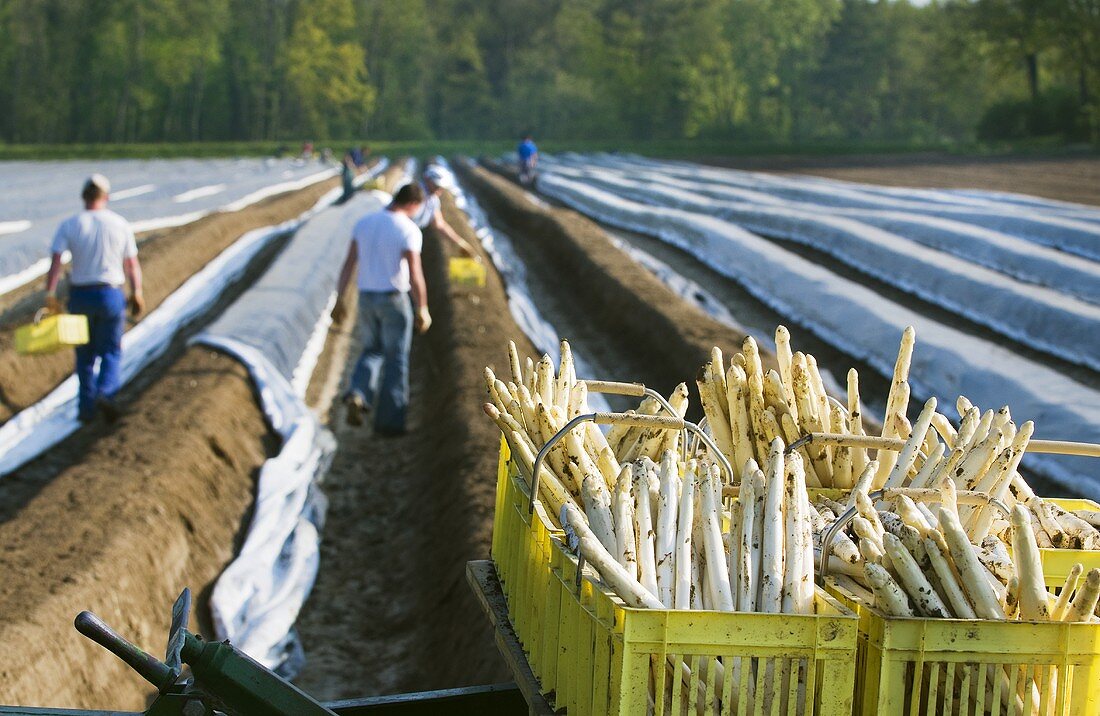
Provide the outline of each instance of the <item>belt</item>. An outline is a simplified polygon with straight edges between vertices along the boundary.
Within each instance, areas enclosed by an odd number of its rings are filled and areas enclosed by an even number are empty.
[[[384,296],[403,295],[407,293],[406,291],[393,290],[387,291],[372,291],[364,290],[359,292],[371,295]]]
[[[97,282],[99,283],[81,284],[73,284],[72,288],[79,289],[113,288],[120,289],[122,286],[103,282]]]

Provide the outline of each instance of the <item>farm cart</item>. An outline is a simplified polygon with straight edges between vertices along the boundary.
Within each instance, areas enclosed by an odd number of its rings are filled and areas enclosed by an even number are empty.
[[[529,685],[522,689],[514,684],[491,685],[338,701],[322,704],[256,662],[226,642],[208,642],[187,630],[187,615],[190,610],[190,591],[185,589],[174,606],[166,658],[162,661],[127,641],[90,612],[82,612],[76,619],[76,628],[83,634],[112,652],[158,689],[158,695],[144,712],[133,712],[0,706],[0,716],[190,716],[214,716],[219,713],[234,716],[318,716],[324,715],[417,716],[424,714],[546,714],[545,702],[530,708],[524,700],[524,693],[537,693],[537,687]]]

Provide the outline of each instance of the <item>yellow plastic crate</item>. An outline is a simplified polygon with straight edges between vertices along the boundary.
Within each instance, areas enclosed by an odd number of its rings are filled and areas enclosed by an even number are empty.
[[[55,314],[37,320],[33,323],[17,328],[15,332],[15,344],[17,352],[21,354],[48,354],[67,348],[88,343],[89,333],[87,317],[79,314]]]
[[[448,263],[448,271],[450,282],[454,284],[484,287],[486,283],[486,268],[484,264],[472,258],[456,257],[450,259]]]
[[[543,690],[571,716],[646,714],[652,705],[656,713],[681,713],[663,701],[687,705],[703,699],[731,704],[731,693],[741,693],[744,707],[751,701],[743,694],[770,694],[758,707],[786,715],[850,716],[855,681],[857,618],[824,592],[818,589],[819,615],[805,616],[632,609],[594,580],[585,577],[577,594],[577,560],[564,549],[561,531],[554,528],[539,502],[528,515],[528,483],[509,459],[507,447],[502,440],[492,553],[509,607],[510,618]],[[713,657],[745,664],[740,680],[730,677],[719,689]],[[660,704],[649,704],[651,674],[659,682]],[[688,680],[670,678],[672,670],[684,671],[685,666],[692,675]],[[806,688],[800,694],[797,678],[791,690],[789,673],[799,674]]]
[[[855,716],[929,714],[975,714],[1031,716],[1096,716],[1100,711],[1100,624],[1051,623],[886,617],[828,579],[827,590],[859,615],[859,672]],[[1026,698],[1009,698],[1007,694],[1022,692]],[[1034,690],[1025,687],[1029,680],[1037,684]]]

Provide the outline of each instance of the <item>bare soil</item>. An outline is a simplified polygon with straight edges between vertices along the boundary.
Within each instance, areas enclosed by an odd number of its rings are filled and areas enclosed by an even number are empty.
[[[184,585],[197,592],[196,606],[204,604],[208,587],[234,555],[251,508],[256,471],[278,444],[264,421],[246,371],[238,362],[209,349],[191,348],[130,401],[127,415],[114,426],[98,425],[77,434],[50,453],[0,481],[0,504],[19,507],[0,524],[0,640],[6,651],[0,666],[0,702],[26,705],[124,709],[144,709],[150,687],[112,655],[76,633],[71,620],[81,609],[93,610],[125,636],[154,653],[164,650],[172,602]],[[192,623],[209,635],[204,609],[193,616]],[[41,487],[26,501],[26,485],[37,481]]]
[[[1100,158],[1097,154],[980,157],[922,153],[899,155],[865,155],[814,157],[708,157],[694,160],[717,166],[792,174],[808,174],[850,181],[909,187],[982,189],[1020,193],[1085,204],[1100,205]]]
[[[299,215],[315,204],[319,197],[338,184],[339,179],[331,179],[300,190],[278,195],[236,212],[213,214],[184,226],[144,236],[140,251],[144,277],[144,290],[148,311],[155,308],[184,282],[248,231],[265,226],[276,225]],[[42,356],[21,356],[14,351],[14,331],[17,326],[30,322],[45,298],[41,286],[36,283],[0,299],[0,423],[45,396],[73,371],[73,353],[68,351]]]
[[[297,624],[308,660],[296,683],[317,698],[332,699],[507,681],[508,673],[497,654],[490,626],[464,582],[465,562],[489,556],[499,433],[480,410],[484,399],[483,367],[505,368],[507,340],[515,340],[524,355],[534,351],[512,321],[499,277],[490,271],[485,288],[449,285],[446,262],[454,249],[431,230],[426,233],[423,257],[434,324],[429,333],[414,340],[411,370],[412,397],[407,436],[380,437],[367,427],[353,428],[345,425],[343,406],[337,402],[328,415],[340,446],[322,488],[329,500],[318,580]],[[443,202],[446,219],[465,237],[478,245],[466,221],[448,198]],[[356,336],[351,336],[344,381],[361,348]]]

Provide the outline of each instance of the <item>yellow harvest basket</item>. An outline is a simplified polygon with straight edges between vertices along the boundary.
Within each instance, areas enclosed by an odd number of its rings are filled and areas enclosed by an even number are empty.
[[[1096,716],[1100,711],[1100,623],[1031,622],[887,617],[827,579],[827,590],[859,615],[859,682],[856,695],[855,716],[930,714],[961,714],[1017,716]]]
[[[1050,588],[1055,588],[1063,586],[1072,566],[1077,563],[1082,564],[1085,573],[1094,568],[1100,568],[1100,550],[1084,550],[1041,548],[1040,552],[1046,584]],[[1043,498],[1070,512],[1077,510],[1090,510],[1100,512],[1100,504],[1086,499],[1054,498]]]
[[[79,314],[55,314],[43,317],[41,311],[37,314],[34,322],[17,328],[15,332],[15,343],[16,351],[21,354],[48,354],[67,348],[88,343],[89,333],[87,317]]]
[[[454,284],[484,287],[486,283],[486,268],[484,264],[472,258],[456,257],[449,260],[448,271],[450,281]]]
[[[781,713],[786,715],[851,716],[856,675],[857,617],[821,589],[817,590],[817,615],[756,614],[636,609],[628,607],[587,569],[577,579],[578,564],[538,501],[529,513],[528,484],[508,458],[507,444],[502,443],[493,538],[493,556],[509,607],[509,616],[543,692],[551,695],[557,709],[565,708],[570,716],[613,714],[620,716],[650,713],[694,713],[705,704],[718,707],[718,713]]]

